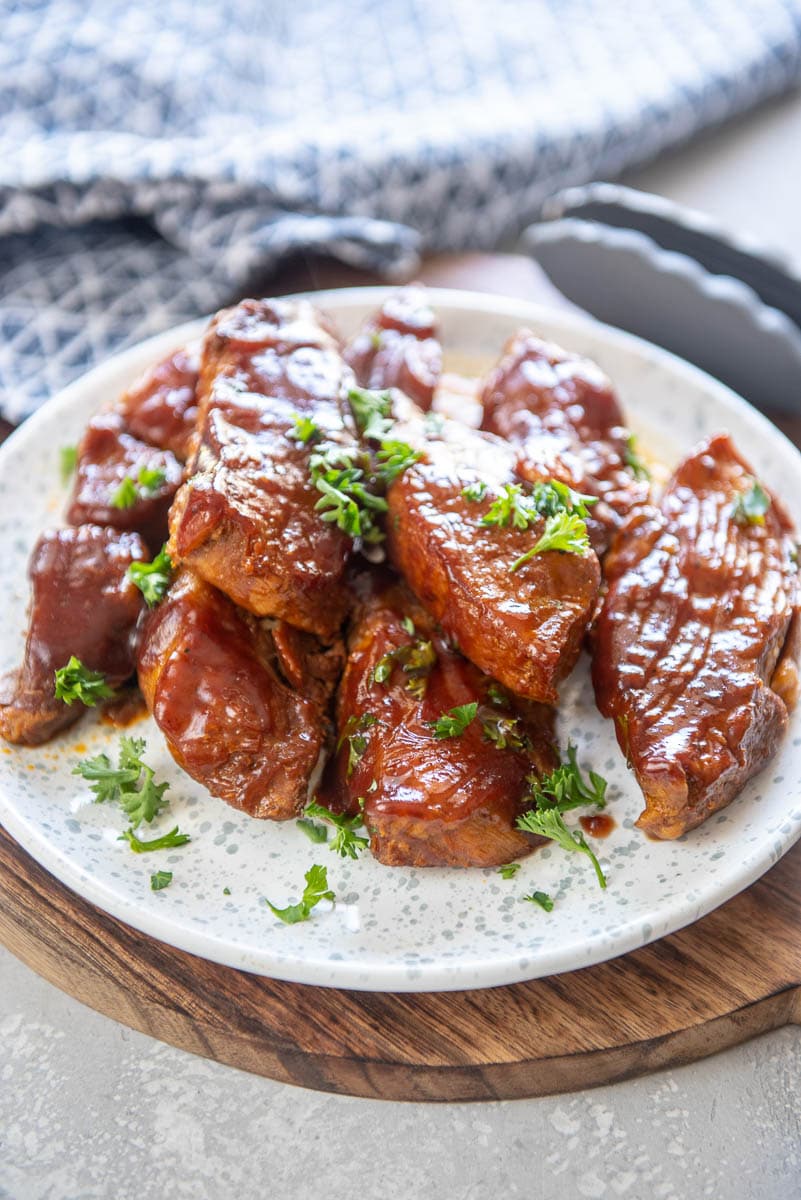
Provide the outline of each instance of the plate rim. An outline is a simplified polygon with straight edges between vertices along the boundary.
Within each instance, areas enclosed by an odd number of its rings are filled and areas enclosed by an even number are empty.
[[[575,970],[619,957],[689,926],[746,889],[771,868],[801,837],[801,807],[786,812],[787,832],[739,864],[739,871],[721,880],[710,899],[695,905],[682,896],[628,922],[617,920],[591,944],[590,954],[578,962],[575,948],[533,953],[526,968],[520,968],[520,950],[490,961],[420,963],[412,980],[407,966],[395,961],[360,965],[358,960],[319,961],[297,953],[277,956],[272,949],[269,963],[244,962],[250,948],[240,945],[238,957],[229,943],[210,931],[183,926],[174,927],[167,915],[142,907],[93,878],[62,851],[55,848],[0,790],[0,818],[5,828],[34,859],[64,885],[101,910],[166,945],[228,967],[299,984],[368,991],[428,992],[468,990],[512,984]],[[571,333],[597,338],[668,370],[708,392],[712,390],[770,439],[784,444],[801,465],[801,452],[771,421],[726,385],[665,349],[582,314],[515,297],[467,290],[427,287],[433,307],[507,316],[522,324],[540,320]],[[20,443],[35,439],[40,429],[78,401],[88,388],[101,391],[104,379],[130,371],[132,377],[146,354],[153,359],[202,333],[211,318],[203,317],[171,328],[128,347],[91,369],[58,393],[12,433],[0,448],[0,473]],[[290,297],[308,299],[332,311],[375,306],[398,289],[384,285],[294,293]],[[321,979],[324,970],[337,975],[336,979]],[[643,938],[643,927],[651,924],[651,933]]]

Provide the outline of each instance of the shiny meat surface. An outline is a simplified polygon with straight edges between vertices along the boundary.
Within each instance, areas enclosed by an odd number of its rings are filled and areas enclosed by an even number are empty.
[[[147,614],[143,627],[138,660],[139,686],[176,762],[214,795],[255,817],[282,820],[298,815],[306,802],[308,785],[327,735],[327,717],[318,703],[292,690],[276,673],[274,644],[268,630],[186,569],[179,574],[162,603]]]
[[[343,419],[343,390],[352,377],[342,361],[336,342],[310,304],[281,301],[247,301],[218,315],[205,340],[201,372],[197,442],[188,480],[179,492],[170,517],[170,553],[253,614],[280,618],[329,640],[340,627],[348,604],[343,579],[352,541],[334,525],[325,523],[314,507],[321,495],[310,481],[309,461],[312,451],[334,444],[349,447],[355,442]],[[301,416],[312,420],[320,433],[313,447],[296,438],[296,420]]]
[[[752,487],[754,476],[727,436],[720,435],[701,446],[678,467],[658,509],[642,509],[620,533],[606,562],[609,587],[594,633],[593,679],[601,713],[615,720],[617,738],[643,790],[646,806],[637,823],[650,835],[674,839],[726,805],[776,751],[798,691],[799,584],[792,525],[774,499],[759,524],[735,519],[732,506]]]
[[[528,774],[552,770],[556,763],[553,750],[553,711],[544,706],[519,704],[493,690],[492,681],[453,649],[402,583],[362,581],[361,597],[349,637],[349,656],[338,699],[338,734],[342,744],[329,774],[331,806],[357,812],[362,799],[374,856],[387,865],[467,867],[501,865],[530,852],[540,842],[514,828],[515,818],[524,810]],[[478,715],[460,736],[438,740],[429,725],[453,707],[478,702]],[[485,727],[493,732],[503,728],[516,746],[499,747],[488,738]],[[414,633],[403,624],[413,621]]]
[[[134,631],[142,606],[142,594],[125,576],[130,563],[148,559],[147,550],[138,534],[91,526],[48,531],[41,536],[33,552],[29,567],[32,597],[26,645],[21,669],[0,687],[0,736],[11,742],[32,745],[43,743],[79,719],[85,709],[78,701],[69,706],[54,697],[54,674],[75,656],[90,670],[102,672],[110,686],[119,687],[134,671]]]
[[[582,493],[600,498],[588,524],[594,547],[602,555],[613,533],[632,508],[647,499],[648,483],[637,479],[626,461],[629,433],[610,381],[592,361],[569,353],[536,337],[533,333],[522,329],[510,339],[498,364],[485,380],[482,396],[484,413],[481,428],[507,440],[518,449],[520,474],[532,481],[555,478]]]
[[[78,458],[72,495],[66,514],[67,521],[74,526],[94,524],[139,532],[155,554],[167,538],[169,509],[181,481],[182,466],[171,452],[157,449],[127,432],[124,417],[118,412],[108,411],[99,414],[90,421],[78,448]],[[122,500],[119,490],[126,480],[132,491],[125,503],[113,503],[115,496]],[[157,472],[153,486],[147,486],[147,472]]]
[[[197,415],[196,392],[200,362],[200,346],[197,344],[174,352],[151,369],[131,388],[123,395],[116,408],[124,418],[130,433],[153,446],[170,451],[182,463],[189,455],[190,438],[194,430]]]
[[[361,330],[345,349],[345,357],[361,386],[378,389],[398,388],[425,410],[429,410],[442,370],[442,355],[436,319],[428,301],[426,290],[420,285],[411,285],[395,293],[375,315],[368,319]]]
[[[521,697],[547,703],[557,702],[557,686],[575,664],[598,593],[601,569],[593,551],[577,554],[549,551],[538,554],[513,573],[510,566],[536,543],[544,529],[544,518],[525,529],[482,525],[482,519],[505,485],[516,483],[514,451],[496,438],[444,420],[440,432],[427,437],[414,417],[398,426],[395,434],[419,448],[424,457],[397,480],[388,492],[387,545],[390,559],[431,614],[467,658]],[[462,489],[477,482],[487,485],[486,495],[478,502],[466,499]]]

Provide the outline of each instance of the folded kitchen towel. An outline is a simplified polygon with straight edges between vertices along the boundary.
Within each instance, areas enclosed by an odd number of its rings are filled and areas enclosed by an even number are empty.
[[[178,321],[210,310],[238,294],[255,270],[265,270],[295,249],[316,249],[394,277],[410,272],[425,249],[491,248],[535,217],[544,196],[555,188],[615,173],[792,85],[801,76],[801,0],[527,0],[226,0],[0,0],[0,413],[15,422],[106,354]]]

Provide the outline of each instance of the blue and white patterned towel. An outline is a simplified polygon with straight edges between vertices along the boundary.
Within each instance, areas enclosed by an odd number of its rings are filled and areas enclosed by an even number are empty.
[[[788,87],[801,76],[801,0],[363,0],[0,0],[0,412],[15,421],[107,353],[233,298],[260,271],[297,248],[319,249],[397,277],[413,270],[424,249],[490,248],[534,218],[544,196],[557,187],[611,175]]]

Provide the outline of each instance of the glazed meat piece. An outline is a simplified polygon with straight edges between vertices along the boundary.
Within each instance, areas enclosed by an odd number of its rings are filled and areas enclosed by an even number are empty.
[[[344,392],[352,377],[341,357],[335,340],[309,303],[284,301],[246,301],[218,315],[205,339],[201,372],[197,443],[188,481],[179,492],[171,513],[170,557],[191,567],[196,573],[256,615],[282,618],[304,630],[330,640],[340,627],[348,604],[343,579],[352,541],[333,524],[324,522],[314,507],[321,497],[310,478],[310,455],[333,445],[352,449],[356,439],[346,426]],[[297,435],[300,417],[314,423],[314,440],[304,442]]]
[[[557,764],[553,749],[553,711],[541,705],[517,704],[451,647],[403,584],[379,579],[362,581],[360,599],[349,637],[349,653],[338,701],[339,748],[326,797],[332,807],[357,812],[362,801],[374,856],[387,865],[471,867],[501,865],[530,852],[540,840],[515,829],[515,818],[526,808],[527,775],[551,771]],[[477,715],[459,736],[437,739],[430,725],[453,707],[478,703]]]
[[[196,343],[172,353],[150,370],[130,389],[122,397],[117,407],[124,419],[128,430],[135,437],[153,446],[170,451],[181,463],[188,459],[190,440],[195,427],[197,413],[196,392],[200,362],[200,344]]]
[[[338,662],[331,663],[329,686],[303,695],[289,687],[278,674],[275,643],[268,629],[188,570],[180,571],[162,603],[146,615],[137,665],[141,690],[176,762],[212,794],[254,817],[282,820],[299,814],[307,800],[308,788],[328,735],[327,707]],[[297,653],[301,677],[307,673],[302,647]]]
[[[513,564],[536,544],[546,528],[543,516],[525,529],[481,523],[507,488],[517,486],[514,452],[498,439],[444,419],[439,432],[426,435],[420,422],[413,418],[396,427],[394,434],[417,447],[423,456],[392,485],[388,492],[387,545],[390,559],[431,614],[467,658],[519,696],[546,703],[557,702],[557,684],[573,669],[599,592],[600,566],[592,549],[568,554],[555,550],[538,553],[514,571]],[[463,490],[478,483],[487,488],[482,500],[469,499]]]
[[[97,415],[90,421],[79,446],[73,492],[65,517],[74,526],[93,524],[139,532],[155,553],[166,539],[168,531],[168,512],[182,477],[182,466],[171,452],[157,449],[135,437],[127,431],[124,418],[119,412],[107,411]]]
[[[142,595],[126,575],[131,563],[149,558],[139,534],[93,526],[48,531],[42,535],[34,549],[29,567],[33,596],[22,668],[0,686],[0,736],[13,743],[39,745],[76,721],[86,709],[78,702],[68,705],[55,698],[55,671],[67,665],[73,654],[90,670],[101,672],[111,687],[118,687],[134,673],[134,631],[142,606]]]
[[[798,691],[799,585],[792,526],[778,502],[753,489],[754,476],[727,436],[717,436],[694,452],[679,466],[658,508],[641,510],[618,536],[607,561],[609,587],[595,630],[593,675],[599,710],[616,721],[616,735],[643,790],[646,806],[637,824],[648,833],[659,838],[676,838],[730,802],[752,775],[759,771],[776,751]],[[743,511],[751,499],[752,521]]]
[[[442,355],[435,316],[429,304],[425,288],[420,285],[410,285],[391,296],[375,315],[368,319],[361,330],[346,348],[345,357],[362,386],[377,389],[398,388],[425,410],[429,410],[442,370]]]
[[[523,329],[508,341],[503,357],[485,381],[482,397],[484,413],[481,428],[502,438],[518,448],[520,474],[532,481],[556,478],[581,493],[599,498],[588,525],[595,549],[603,555],[611,537],[632,508],[646,500],[649,489],[626,462],[630,457],[630,436],[610,381],[594,363],[545,342]]]

